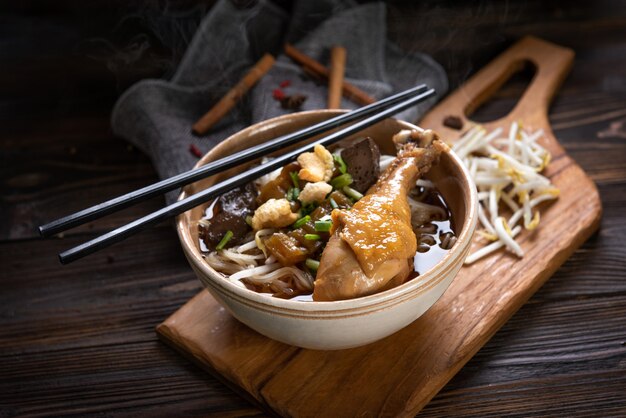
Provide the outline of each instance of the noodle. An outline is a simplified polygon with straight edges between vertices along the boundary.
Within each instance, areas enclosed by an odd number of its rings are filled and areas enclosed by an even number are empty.
[[[295,290],[289,288],[287,283],[279,279],[287,278],[293,279],[298,291],[311,291],[313,287],[313,278],[309,273],[294,267],[282,267],[273,256],[267,257],[259,250],[256,240],[252,240],[238,246],[216,252],[212,252],[205,256],[207,263],[216,270],[227,274],[230,281],[244,286],[242,280],[255,284],[269,284],[281,294],[292,294]],[[267,235],[269,230],[262,230],[256,235]]]
[[[239,280],[245,278],[253,278],[257,281],[262,281],[261,277],[263,277],[263,275],[279,269],[281,267],[279,263],[273,263],[273,264],[258,266],[260,267],[253,267],[244,269],[238,272],[231,275],[230,278],[232,280]]]

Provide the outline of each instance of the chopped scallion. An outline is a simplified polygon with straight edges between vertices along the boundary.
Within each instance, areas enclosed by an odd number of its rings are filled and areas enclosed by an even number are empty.
[[[251,215],[247,215],[245,218],[245,222],[251,227],[252,227],[252,217]]]
[[[360,200],[363,196],[361,193],[356,190],[355,190],[350,187],[346,186],[342,188],[342,191],[349,197],[356,200]]]
[[[319,240],[321,239],[320,235],[316,234],[305,234],[304,237],[307,240]]]
[[[349,186],[353,181],[352,177],[349,173],[345,173],[334,178],[330,181],[330,184],[336,189],[340,189],[344,187]]]
[[[228,230],[220,241],[216,247],[216,250],[222,250],[229,241],[230,241],[234,234],[233,233],[231,230]]]
[[[308,203],[303,205],[300,210],[301,217],[309,214],[314,211],[317,206],[315,202],[311,202],[313,203]]]
[[[296,201],[298,198],[300,192],[299,188],[295,187],[291,187],[293,188],[289,188],[286,195],[287,200],[292,201]]]
[[[333,154],[333,157],[335,161],[339,166],[339,171],[343,174],[347,173],[347,166],[346,164],[340,155],[336,154]]]
[[[326,232],[330,231],[332,225],[332,221],[328,220],[317,220],[319,221],[315,221],[315,230],[319,232]]]
[[[309,215],[305,215],[305,216],[299,219],[295,222],[294,221],[293,228],[296,229],[297,229],[301,227],[311,220],[311,218]]]
[[[306,267],[313,271],[317,271],[319,267],[320,263],[319,261],[313,259],[307,258],[305,262]]]
[[[330,204],[333,209],[337,209],[339,207],[338,205],[332,197],[329,200]]]
[[[293,184],[294,188],[299,188],[299,176],[297,171],[293,171],[289,173]]]

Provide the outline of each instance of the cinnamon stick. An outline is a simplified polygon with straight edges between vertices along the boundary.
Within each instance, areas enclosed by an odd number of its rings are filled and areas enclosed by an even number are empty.
[[[195,134],[200,135],[204,134],[227,113],[228,113],[247,91],[251,88],[268,72],[275,62],[275,58],[269,54],[265,54],[239,82],[216,104],[203,116],[193,125],[192,129]]]
[[[321,84],[325,82],[325,81],[324,77],[310,68],[306,66],[302,66],[302,70],[304,74],[305,74],[313,81],[317,84]]]
[[[329,71],[325,66],[308,56],[302,53],[290,44],[286,44],[284,47],[284,51],[287,56],[297,63],[317,74],[327,79],[329,76]],[[377,100],[375,99],[357,87],[349,83],[344,81],[342,90],[343,96],[358,104],[363,105],[371,104]]]
[[[331,52],[330,69],[328,87],[328,103],[327,107],[330,109],[335,109],[340,108],[341,100],[341,96],[344,78],[346,59],[346,49],[340,46],[333,46]]]

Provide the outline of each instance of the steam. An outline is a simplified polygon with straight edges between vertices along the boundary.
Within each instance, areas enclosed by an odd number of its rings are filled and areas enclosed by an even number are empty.
[[[175,9],[169,1],[160,1],[143,4],[133,4],[114,27],[109,36],[92,38],[85,41],[78,45],[78,52],[90,58],[103,63],[116,77],[118,88],[123,87],[122,77],[135,73],[148,74],[155,76],[168,77],[172,75],[208,9],[208,4],[196,4],[185,9]]]

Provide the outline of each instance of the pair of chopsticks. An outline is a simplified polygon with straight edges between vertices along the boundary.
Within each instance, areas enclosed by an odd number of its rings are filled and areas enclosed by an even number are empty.
[[[201,167],[180,174],[83,210],[38,227],[42,236],[50,236],[74,227],[174,189],[263,156],[267,154],[361,118],[366,118],[309,144],[282,155],[266,163],[256,166],[175,203],[73,248],[59,254],[59,259],[62,264],[66,264],[123,240],[128,237],[212,199],[228,191],[244,185],[254,179],[296,160],[301,153],[310,151],[318,144],[326,146],[333,144],[361,130],[377,123],[434,95],[435,91],[424,85],[420,85],[385,99],[292,133],[268,141],[264,143],[241,151],[222,159],[211,162]]]

